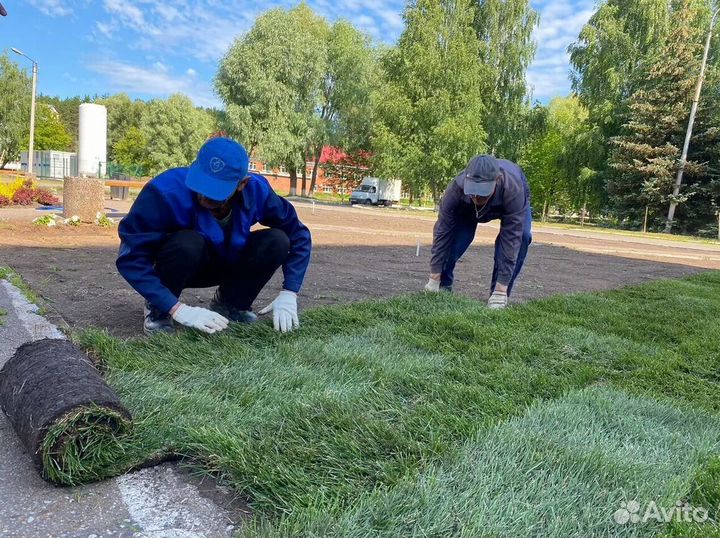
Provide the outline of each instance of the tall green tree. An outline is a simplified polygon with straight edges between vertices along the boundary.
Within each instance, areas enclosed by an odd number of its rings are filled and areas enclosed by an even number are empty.
[[[140,130],[147,143],[148,150],[146,158],[149,173],[156,174],[168,168],[189,165],[195,158],[198,150],[205,141],[217,128],[214,121],[214,117],[206,111],[195,107],[189,98],[180,94],[176,94],[163,101],[158,99],[148,102],[142,117]]]
[[[718,68],[720,56],[717,52],[709,66],[708,75],[703,88],[696,124],[689,154],[689,160],[707,164],[704,174],[684,178],[684,191],[689,190],[693,193],[692,202],[678,206],[676,212],[676,221],[687,228],[680,228],[702,235],[718,237],[718,212],[720,208],[720,72]],[[720,38],[713,45],[716,51],[720,51]]]
[[[536,48],[532,35],[539,22],[538,13],[533,9],[529,0],[476,0],[477,8],[474,26],[480,42],[479,54],[481,62],[490,69],[489,76],[484,79],[483,97],[487,105],[484,125],[488,135],[489,150],[500,157],[516,160],[523,142],[529,110],[526,77],[527,68],[534,59]]]
[[[46,150],[71,151],[74,140],[63,124],[59,114],[54,107],[45,103],[36,103],[35,135],[34,140],[34,144],[35,150]],[[25,140],[28,139],[26,135]]]
[[[621,135],[612,139],[613,147],[609,161],[611,172],[608,188],[611,201],[619,216],[636,224],[643,219],[645,207],[649,208],[652,224],[658,225],[664,221],[672,192],[689,113],[689,107],[697,79],[702,45],[702,33],[699,22],[704,18],[699,2],[692,0],[677,0],[674,5],[671,21],[672,30],[662,46],[642,72],[642,80],[628,101],[629,112]],[[706,169],[700,163],[689,161],[686,170],[688,179],[704,174]],[[678,203],[686,202],[694,195],[690,186],[682,192]]]
[[[396,49],[390,50],[384,58],[385,80],[377,95],[377,120],[374,141],[377,168],[383,176],[402,178],[408,189],[417,193],[427,188],[436,202],[449,180],[464,167],[472,156],[486,150],[486,133],[481,122],[486,109],[482,100],[482,80],[491,74],[487,67],[478,62],[479,46],[473,25],[474,7],[464,0],[413,0],[404,12],[406,26]]]
[[[289,10],[277,8],[268,11],[259,17],[249,32],[236,40],[221,61],[215,82],[216,89],[227,106],[228,112],[229,134],[241,140],[250,151],[260,153],[265,161],[273,165],[284,164],[288,169],[291,179],[290,195],[296,195],[298,171],[305,170],[305,160],[320,127],[316,112],[321,102],[321,81],[326,71],[327,57],[326,41],[329,27],[326,21],[316,15],[305,3]]]
[[[602,196],[596,192],[595,173],[589,166],[594,159],[591,149],[596,145],[592,136],[592,128],[588,120],[588,112],[575,95],[570,97],[553,99],[546,108],[544,126],[524,149],[520,161],[527,174],[535,206],[542,209],[543,221],[551,207],[562,210],[580,211],[588,208],[598,209],[602,202]]]
[[[621,125],[626,101],[633,92],[636,84],[643,78],[637,76],[647,59],[657,53],[668,34],[670,28],[668,0],[603,0],[600,6],[580,32],[578,40],[569,47],[571,64],[573,68],[571,77],[573,88],[589,111],[591,123],[600,126],[607,138],[617,135]]]
[[[347,152],[354,153],[369,148],[373,122],[372,93],[378,81],[378,65],[375,52],[368,37],[353,27],[349,22],[341,20],[333,24],[326,36],[327,61],[321,83],[320,105],[314,132],[315,137],[311,141],[309,157],[314,163],[311,175],[310,194],[314,191],[322,148],[327,144],[340,147]],[[303,181],[303,194],[306,187]]]
[[[143,175],[153,166],[148,162],[150,150],[148,140],[142,130],[132,125],[114,144],[112,148],[114,157],[113,161],[123,167],[125,171],[138,175]]]
[[[0,59],[0,168],[4,168],[7,163],[16,160],[19,156],[22,149],[22,142],[26,137],[29,131],[30,102],[31,92],[31,80],[29,76],[8,58],[7,54],[1,54]]]
[[[92,102],[97,98],[87,95],[83,97],[79,96],[69,97],[65,98],[41,95],[38,98],[38,103],[45,103],[52,106],[56,110],[65,129],[70,135],[72,140],[70,151],[76,152],[77,148],[79,121],[79,107],[81,103]]]

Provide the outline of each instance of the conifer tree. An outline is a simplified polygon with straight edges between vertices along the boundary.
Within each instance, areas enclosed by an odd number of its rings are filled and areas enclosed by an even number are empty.
[[[657,54],[653,55],[643,69],[636,88],[628,100],[628,113],[620,135],[611,139],[610,170],[608,188],[611,202],[620,217],[636,224],[642,220],[647,205],[652,223],[658,225],[663,222],[672,192],[689,113],[689,106],[697,79],[702,44],[697,21],[701,14],[695,0],[678,0],[671,16],[671,32]],[[704,168],[695,161],[689,161],[685,173],[690,177],[702,173]],[[691,194],[687,191],[679,201],[686,201]]]

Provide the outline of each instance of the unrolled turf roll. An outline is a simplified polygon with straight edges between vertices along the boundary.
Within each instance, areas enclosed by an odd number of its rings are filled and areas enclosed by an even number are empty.
[[[132,417],[117,396],[105,382],[87,355],[73,343],[63,340],[44,339],[21,346],[0,371],[0,406],[7,415],[19,437],[32,455],[43,477],[53,483],[73,485],[103,478],[113,473],[112,466],[121,456],[122,448],[119,439],[130,430]]]

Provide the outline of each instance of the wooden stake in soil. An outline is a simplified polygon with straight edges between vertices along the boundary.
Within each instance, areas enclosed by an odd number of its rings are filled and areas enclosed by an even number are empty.
[[[95,222],[98,212],[104,212],[104,180],[96,178],[65,177],[63,189],[63,217],[68,218],[77,215],[82,222],[89,223]]]

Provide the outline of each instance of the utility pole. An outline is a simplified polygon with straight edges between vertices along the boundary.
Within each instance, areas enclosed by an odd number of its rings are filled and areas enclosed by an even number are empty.
[[[26,58],[32,62],[32,91],[31,100],[30,123],[29,145],[28,152],[28,175],[33,176],[34,144],[35,107],[38,66],[37,62],[16,48],[10,49],[15,53]]]
[[[670,204],[665,230],[665,233],[670,233],[672,229],[675,212],[677,205],[676,200],[679,194],[682,183],[684,171],[686,164],[693,127],[700,97],[713,32],[714,25],[719,12],[720,8],[717,8],[712,15],[710,26],[705,45],[703,57],[699,76],[696,87],[691,109],[685,140],[677,174],[676,181],[673,191],[673,199]]]

